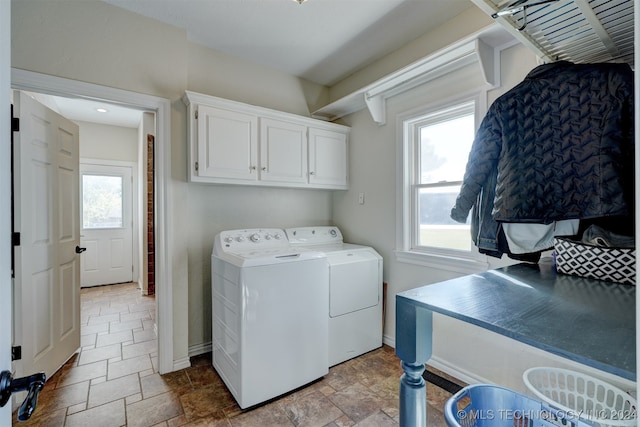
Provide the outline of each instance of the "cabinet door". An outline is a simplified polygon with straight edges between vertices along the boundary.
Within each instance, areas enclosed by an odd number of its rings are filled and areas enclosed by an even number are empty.
[[[307,127],[300,125],[271,119],[263,118],[260,122],[260,180],[271,182],[303,183],[307,183]]]
[[[256,170],[257,162],[257,116],[201,105],[198,108],[198,133],[197,142],[198,146],[197,157],[198,164],[197,175],[203,177],[243,179],[255,181],[258,175]]]
[[[347,177],[347,135],[343,133],[310,128],[309,133],[309,184],[325,187],[346,189],[348,184]]]

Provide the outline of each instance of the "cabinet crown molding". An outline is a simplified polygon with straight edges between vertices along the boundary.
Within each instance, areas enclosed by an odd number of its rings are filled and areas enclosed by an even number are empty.
[[[188,153],[189,181],[201,183],[339,190],[348,190],[348,145],[349,127],[234,101],[187,91],[182,98],[188,109]]]
[[[312,124],[314,127],[326,129],[340,130],[344,132],[349,132],[351,127],[329,122],[328,121],[299,115],[237,101],[190,91],[185,91],[182,100],[186,106],[198,105],[199,104],[236,111],[254,114],[261,117],[283,120],[296,123],[305,124]]]

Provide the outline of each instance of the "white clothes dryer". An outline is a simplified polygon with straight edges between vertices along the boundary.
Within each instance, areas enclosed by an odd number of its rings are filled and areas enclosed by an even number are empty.
[[[372,247],[345,243],[338,227],[332,226],[290,228],[285,230],[292,247],[301,247],[324,253],[329,266],[329,366],[335,365],[382,346],[383,259]]]
[[[264,402],[328,374],[328,327],[326,315],[329,297],[327,288],[328,272],[325,256],[322,252],[290,247],[283,229],[246,229],[220,232],[215,238],[212,256],[212,363],[242,409]]]

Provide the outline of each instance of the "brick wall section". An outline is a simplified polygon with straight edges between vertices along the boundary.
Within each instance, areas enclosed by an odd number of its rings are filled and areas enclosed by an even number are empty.
[[[148,280],[148,295],[155,295],[155,250],[154,227],[154,147],[155,139],[153,135],[148,134],[147,137],[147,235],[147,250]]]

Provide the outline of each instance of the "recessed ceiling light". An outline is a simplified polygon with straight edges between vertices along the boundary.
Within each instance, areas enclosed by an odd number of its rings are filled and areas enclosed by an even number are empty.
[[[97,108],[96,111],[101,113],[105,113],[109,111],[108,110],[104,108]]]

